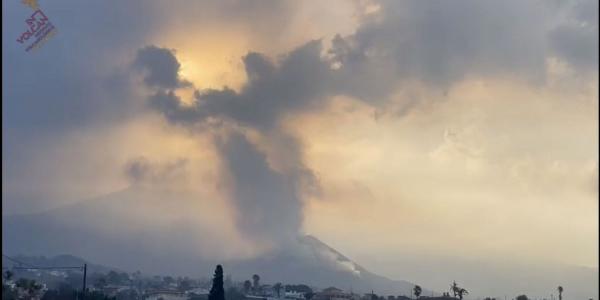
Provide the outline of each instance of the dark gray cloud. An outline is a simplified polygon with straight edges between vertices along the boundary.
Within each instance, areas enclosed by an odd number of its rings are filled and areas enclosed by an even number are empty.
[[[544,43],[548,9],[544,4],[532,1],[477,1],[473,0],[459,1],[379,1],[382,6],[376,15],[367,17],[355,33],[348,37],[337,37],[332,51],[337,60],[341,62],[347,89],[363,98],[380,95],[399,81],[408,79],[424,81],[434,86],[447,86],[470,75],[483,76],[502,74],[520,77],[538,78],[544,74],[545,50]]]
[[[539,1],[513,1],[485,2],[470,0],[456,2],[390,1],[380,1],[381,9],[373,15],[365,17],[356,32],[348,36],[335,36],[327,58],[322,57],[321,41],[311,41],[291,51],[278,61],[273,61],[259,53],[250,53],[243,58],[248,81],[239,93],[229,89],[199,91],[194,107],[181,108],[173,98],[160,102],[170,121],[201,121],[211,117],[224,118],[260,129],[274,128],[281,116],[303,109],[318,107],[326,96],[345,94],[378,106],[404,82],[411,80],[423,81],[434,88],[445,88],[470,76],[501,76],[541,83],[546,77],[546,59],[554,52],[577,68],[590,68],[597,59],[597,18],[587,11],[595,5],[585,1],[569,7],[571,17],[585,22],[586,26],[570,26],[559,18],[566,8]],[[410,107],[418,105],[411,102]]]
[[[189,82],[182,80],[179,76],[180,64],[170,50],[153,46],[148,46],[139,50],[137,54],[134,66],[145,70],[144,81],[148,86],[166,89],[173,89],[181,87],[190,86]]]
[[[192,106],[181,106],[181,100],[169,86],[145,82],[152,86],[161,87],[149,97],[149,105],[164,114],[167,119],[174,123],[186,126],[204,122],[210,118],[223,119],[257,129],[270,141],[270,146],[276,150],[281,158],[282,170],[276,171],[268,164],[265,154],[260,151],[240,133],[233,133],[224,137],[218,146],[220,153],[231,178],[232,200],[236,208],[238,228],[249,237],[281,245],[294,238],[300,230],[302,222],[302,194],[318,192],[318,181],[310,169],[305,166],[302,159],[301,143],[294,137],[280,130],[278,123],[281,116],[292,111],[305,108],[328,92],[326,84],[331,79],[330,68],[320,59],[321,45],[319,41],[313,41],[291,52],[277,64],[259,53],[249,53],[243,59],[249,82],[239,92],[229,89],[196,91],[196,104]],[[138,58],[145,53],[139,51],[136,61],[148,69],[158,69],[163,63]],[[167,49],[160,49],[162,54],[169,55],[168,60],[161,56],[162,61],[169,61],[171,66],[178,66],[173,52]],[[136,175],[141,166],[135,165],[130,171]],[[154,46],[146,49],[159,49]],[[170,76],[171,80],[177,76]]]
[[[118,4],[120,9],[115,9],[113,4],[99,1],[86,3],[75,1],[59,0],[40,3],[41,7],[57,29],[57,34],[46,43],[38,51],[26,53],[14,39],[26,29],[24,15],[18,12],[30,10],[18,1],[3,2],[3,8],[7,10],[3,32],[3,71],[6,75],[3,81],[3,89],[5,126],[11,130],[18,130],[21,137],[37,133],[46,135],[83,126],[97,125],[97,122],[112,121],[127,114],[127,108],[125,104],[131,97],[128,75],[119,70],[118,59],[122,57],[131,49],[137,49],[152,34],[159,22],[153,21],[155,15],[142,1],[136,0]],[[141,17],[132,23],[131,14],[134,10]]]
[[[566,15],[565,20],[550,33],[550,42],[553,52],[579,70],[593,71],[597,71],[598,65],[598,34],[598,0],[583,0],[581,1],[576,1],[569,6]]]
[[[292,51],[277,65],[264,56],[258,53],[249,53],[243,59],[248,81],[239,93],[228,88],[219,90],[211,89],[196,92],[196,101],[194,106],[180,106],[180,101],[174,93],[167,91],[159,91],[149,100],[153,106],[163,112],[172,122],[197,122],[202,121],[209,117],[216,117],[225,118],[249,126],[261,129],[267,129],[275,127],[279,118],[287,112],[305,108],[323,97],[332,90],[330,84],[332,79],[331,68],[320,58],[321,46],[320,41],[312,41]],[[142,61],[145,66],[150,69],[159,69],[161,63],[153,60],[141,60],[139,52],[137,61]],[[165,53],[170,53],[169,61],[176,61],[174,54],[168,50],[162,49]]]

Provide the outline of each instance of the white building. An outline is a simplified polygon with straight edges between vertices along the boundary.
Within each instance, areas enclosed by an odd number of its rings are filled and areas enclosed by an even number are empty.
[[[157,290],[159,291],[154,291],[147,293],[145,299],[150,300],[160,300],[158,299],[167,300],[186,300],[189,298],[188,297],[185,293],[177,291],[167,290]]]
[[[304,293],[299,292],[295,291],[286,291],[284,294],[284,298],[286,299],[303,300],[305,299]]]

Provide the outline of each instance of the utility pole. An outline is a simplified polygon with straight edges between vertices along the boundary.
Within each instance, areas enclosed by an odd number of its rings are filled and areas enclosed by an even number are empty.
[[[82,296],[82,300],[85,299],[86,287],[87,268],[87,264],[84,264],[83,269],[83,283]]]

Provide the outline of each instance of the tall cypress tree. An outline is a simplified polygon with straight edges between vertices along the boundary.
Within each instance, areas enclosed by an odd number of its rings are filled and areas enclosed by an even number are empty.
[[[212,287],[209,294],[208,300],[225,300],[225,294],[223,284],[223,269],[221,265],[217,265],[214,275],[212,285]]]

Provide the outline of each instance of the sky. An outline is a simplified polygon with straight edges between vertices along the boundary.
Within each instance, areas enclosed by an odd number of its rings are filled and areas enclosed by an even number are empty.
[[[598,267],[598,2],[593,0],[549,1],[240,1],[101,1],[39,0],[40,7],[57,29],[57,34],[32,53],[15,41],[26,28],[24,21],[31,9],[16,1],[3,1],[2,216],[38,212],[141,186],[185,194],[172,207],[174,216],[183,216],[200,229],[211,220],[226,229],[228,242],[252,251],[230,255],[251,255],[286,243],[298,233],[310,233],[380,274],[399,277],[403,272],[389,266],[399,256],[450,257],[495,261],[514,260]],[[152,211],[151,203],[129,209],[137,214]]]

